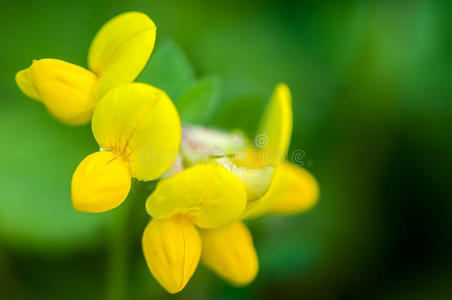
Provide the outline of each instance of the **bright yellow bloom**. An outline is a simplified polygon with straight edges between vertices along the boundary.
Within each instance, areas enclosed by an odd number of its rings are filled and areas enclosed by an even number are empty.
[[[184,135],[181,148],[182,154],[189,164],[214,160],[222,165],[239,178],[245,186],[247,193],[247,206],[244,217],[253,217],[272,212],[285,213],[296,213],[313,205],[318,197],[318,186],[316,181],[306,170],[287,163],[286,158],[292,131],[292,122],[291,94],[287,85],[280,83],[275,87],[269,103],[260,122],[254,145],[249,142],[242,136],[236,133],[229,135],[225,133],[196,127],[184,128]],[[271,209],[273,205],[278,205],[281,201],[285,202],[284,208],[280,207],[276,210]]]
[[[181,157],[188,167],[180,171],[180,165],[171,172],[171,177],[160,180],[155,190],[149,197],[146,203],[147,212],[154,218],[148,226],[156,229],[155,235],[164,235],[153,224],[172,223],[171,228],[180,228],[165,231],[165,239],[178,240],[179,233],[185,225],[181,225],[177,218],[183,217],[186,222],[190,221],[199,228],[202,242],[202,262],[220,276],[232,284],[239,286],[249,284],[258,273],[258,260],[250,232],[240,220],[246,218],[272,213],[289,214],[305,211],[314,205],[317,200],[319,191],[316,180],[307,171],[285,161],[292,130],[292,115],[290,91],[285,84],[279,84],[275,89],[259,126],[258,135],[266,141],[257,148],[250,146],[242,136],[236,134],[232,135],[197,127],[184,128],[181,151]],[[149,234],[147,228],[143,236],[143,250],[152,273],[168,292],[174,293],[181,290],[194,272],[181,272],[181,264],[198,263],[190,257],[183,257],[184,251],[177,252],[179,256],[171,259],[180,263],[170,265],[149,254],[157,246],[147,238]],[[198,245],[198,237],[191,233],[191,237],[185,236],[187,243]],[[159,251],[169,251],[168,246],[160,246]],[[155,266],[161,267],[158,271]]]
[[[230,161],[222,158],[223,162],[234,174],[238,176],[247,188],[248,196],[248,203],[243,218],[248,218],[260,216],[267,214],[293,214],[303,212],[311,208],[317,201],[319,193],[319,188],[316,180],[309,172],[297,166],[287,163],[286,158],[292,131],[292,113],[290,89],[284,84],[278,84],[273,94],[261,120],[256,139],[261,138],[265,141],[257,149],[249,148],[244,152],[238,152]],[[250,233],[242,223],[237,222],[227,226],[216,229],[202,231],[203,250],[202,259],[203,263],[226,280],[235,285],[245,285],[252,281],[258,272],[258,262]],[[258,190],[260,193],[251,193]],[[256,144],[260,141],[256,140]]]
[[[241,153],[232,159],[238,165],[243,165],[243,169],[253,170],[257,168],[255,167],[270,164],[275,167],[271,176],[272,180],[268,181],[269,176],[265,176],[263,182],[267,184],[265,191],[256,199],[248,198],[248,204],[244,217],[249,218],[271,213],[284,214],[293,214],[305,211],[313,206],[317,201],[319,194],[319,188],[316,180],[308,171],[292,164],[288,163],[286,157],[290,143],[293,122],[292,117],[291,98],[291,94],[287,85],[280,83],[276,87],[260,122],[257,138],[261,137],[265,140],[262,145],[258,145],[261,149],[248,149],[244,155]],[[256,143],[260,142],[256,139]]]
[[[16,73],[16,82],[20,89],[29,97],[43,103],[51,114],[60,121],[70,125],[80,125],[89,122],[98,100],[111,89],[121,84],[132,82],[138,75],[144,67],[149,58],[154,46],[156,34],[156,26],[149,17],[142,13],[136,12],[128,12],[120,15],[110,20],[99,30],[90,47],[88,55],[88,63],[90,70],[81,67],[58,59],[42,59],[34,61],[30,67]]]
[[[186,230],[181,227],[187,227],[187,222],[203,228],[209,229],[222,227],[236,220],[243,214],[246,204],[246,192],[241,180],[216,162],[203,164],[187,168],[171,177],[160,180],[155,190],[147,199],[146,208],[149,214],[155,218],[147,225],[157,231],[155,224],[171,224],[172,230],[153,234],[164,235],[166,239],[176,241],[180,239],[180,232]],[[182,263],[170,264],[164,261],[158,256],[147,255],[146,253],[152,253],[156,246],[154,242],[148,238],[149,234],[147,229],[143,235],[143,248],[150,270],[156,279],[171,293],[179,292],[185,285],[198,265],[197,260],[193,270],[189,272],[181,269],[180,264],[192,264],[194,261],[192,257],[187,257],[183,251],[173,251],[171,261],[176,261]],[[198,244],[199,236],[194,234],[184,236],[187,245]],[[164,246],[158,246],[161,251],[170,251]],[[155,266],[162,266],[157,271]],[[195,227],[191,224],[191,228],[196,231]],[[180,219],[186,220],[181,224]]]
[[[132,177],[146,181],[157,179],[169,168],[176,158],[180,143],[181,135],[181,128],[179,116],[174,105],[165,92],[146,84],[140,83],[131,83],[117,87],[105,95],[99,102],[93,115],[92,124],[92,130],[95,138],[102,150],[86,157],[79,165],[75,171],[72,180],[72,199],[73,207],[77,210],[87,212],[102,212],[115,208],[125,200],[130,189],[130,182]]]

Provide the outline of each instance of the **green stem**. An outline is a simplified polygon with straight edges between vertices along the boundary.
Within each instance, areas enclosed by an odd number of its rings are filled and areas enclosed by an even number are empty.
[[[155,189],[156,181],[148,182],[145,183],[134,180],[132,186],[128,199],[117,209],[116,219],[112,228],[111,235],[110,253],[107,278],[107,299],[112,300],[117,300],[130,299],[130,291],[128,291],[129,270],[128,266],[130,265],[129,258],[130,246],[136,244],[136,241],[130,240],[130,236],[135,237],[134,233],[138,230],[142,231],[149,218],[144,209],[144,200]]]
[[[110,256],[109,261],[107,277],[107,299],[112,300],[120,300],[127,299],[128,273],[129,247],[128,232],[129,228],[128,227],[131,216],[131,212],[135,198],[135,185],[133,183],[131,193],[127,199],[118,209],[117,215],[111,231],[111,241],[109,251]]]

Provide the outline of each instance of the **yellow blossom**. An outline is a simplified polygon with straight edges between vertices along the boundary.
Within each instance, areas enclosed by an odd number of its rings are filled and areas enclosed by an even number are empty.
[[[98,100],[111,89],[121,84],[132,82],[138,75],[144,67],[149,58],[154,46],[156,33],[156,27],[150,18],[143,13],[135,12],[126,12],[110,20],[99,30],[92,43],[88,55],[88,63],[90,70],[61,60],[48,58],[33,61],[32,66],[16,73],[16,83],[25,95],[44,104],[50,114],[62,122],[71,125],[80,125],[89,122]]]
[[[146,206],[148,213],[154,218],[149,225],[159,222],[173,222],[174,218],[182,217],[198,227],[202,242],[202,262],[220,276],[232,284],[238,286],[249,284],[256,277],[258,270],[258,260],[250,232],[240,220],[267,214],[291,214],[305,211],[313,206],[318,199],[319,189],[315,178],[305,170],[287,163],[286,158],[292,131],[292,113],[290,89],[284,84],[278,84],[265,111],[259,126],[257,137],[264,139],[265,143],[253,147],[243,138],[197,127],[184,128],[181,151],[181,159],[189,166],[185,168],[175,168],[170,177],[161,179],[155,190],[147,199]],[[162,263],[159,258],[149,255],[149,250],[153,247],[146,237],[149,233],[147,228],[143,236],[143,250],[152,273],[168,292],[178,291],[185,285],[192,273],[181,272],[180,264],[170,265]],[[177,240],[179,234],[175,231],[165,231],[165,238]],[[186,237],[187,242],[197,244],[197,237]],[[166,271],[156,271],[154,265],[166,266]],[[176,261],[185,261],[180,252]],[[164,246],[160,251],[170,251]],[[163,235],[155,229],[155,235]]]
[[[257,162],[261,164],[271,163],[276,167],[273,174],[273,177],[266,191],[259,199],[248,201],[247,209],[244,216],[247,218],[259,216],[272,213],[277,214],[293,214],[305,211],[312,207],[317,201],[319,194],[319,189],[318,184],[314,177],[306,170],[288,162],[286,157],[290,143],[292,128],[291,92],[286,84],[278,84],[260,122],[258,134],[267,137],[266,144],[260,149],[249,152],[254,159],[258,157]],[[236,160],[239,164],[245,159],[250,159],[250,156],[237,158]]]
[[[180,119],[174,105],[165,92],[146,84],[140,83],[129,83],[113,89],[102,98],[97,106],[92,119],[92,130],[95,138],[102,150],[86,157],[75,170],[72,181],[72,202],[75,209],[86,212],[103,212],[114,208],[121,204],[126,198],[130,188],[130,181],[132,177],[146,181],[157,179],[169,168],[176,158],[180,143],[181,133]]]
[[[167,230],[158,232],[157,224],[171,224],[172,228],[176,228],[176,220],[184,219],[184,227],[188,227],[187,222],[191,224],[192,228],[196,231],[195,227],[211,229],[225,226],[236,220],[243,214],[246,204],[246,191],[239,178],[217,163],[208,163],[187,168],[171,177],[161,179],[155,190],[148,198],[146,202],[146,208],[149,214],[155,218],[147,225],[154,229],[153,235],[162,236],[169,241],[179,242],[181,229]],[[158,251],[170,251],[167,255],[171,255],[171,261],[176,261],[176,264],[170,264],[163,260],[157,255],[149,255],[151,249],[155,249],[157,243],[147,237],[151,234],[147,228],[143,235],[143,248],[150,270],[163,287],[171,293],[180,291],[185,285],[195,270],[187,271],[179,266],[188,263],[192,265],[193,257],[186,257],[186,252],[180,251],[174,252],[180,244],[173,245],[165,241]],[[198,244],[199,235],[191,234],[186,234],[183,239],[187,245]],[[158,270],[156,266],[161,266]]]

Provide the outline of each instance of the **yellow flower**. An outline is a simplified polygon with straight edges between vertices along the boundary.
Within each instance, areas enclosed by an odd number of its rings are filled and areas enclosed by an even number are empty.
[[[71,125],[80,125],[89,122],[98,100],[110,90],[116,86],[134,81],[145,65],[149,58],[154,46],[156,34],[156,27],[150,18],[143,13],[135,12],[126,12],[112,19],[101,28],[95,37],[89,49],[88,58],[89,70],[73,64],[56,59],[42,59],[34,61],[30,67],[16,73],[16,83],[25,95],[44,104],[50,114],[62,122]]]
[[[246,204],[246,192],[244,186],[238,178],[219,164],[213,163],[203,164],[187,168],[171,177],[160,180],[155,190],[146,201],[146,209],[153,218],[149,224],[143,235],[143,249],[150,271],[161,285],[170,293],[176,293],[183,289],[194,272],[198,264],[199,256],[190,255],[186,253],[195,249],[201,253],[201,240],[195,225],[206,230],[223,227],[238,219],[243,214]],[[161,243],[151,237],[151,231],[153,235],[164,237],[159,239]],[[181,234],[188,231],[198,233]],[[186,265],[192,266],[189,269],[182,267]],[[155,253],[168,253],[159,255]]]
[[[251,161],[255,164],[273,164],[275,168],[272,179],[265,193],[259,199],[248,201],[245,217],[249,218],[261,216],[267,214],[294,214],[303,212],[314,206],[318,199],[319,195],[319,188],[316,179],[306,170],[288,162],[286,157],[290,143],[292,128],[292,119],[291,94],[287,85],[281,83],[277,85],[263,116],[258,129],[258,136],[262,136],[266,137],[266,141],[261,150],[256,150],[248,152],[248,156],[239,156],[235,159],[235,163],[247,165],[246,159],[255,158]]]
[[[250,218],[270,214],[293,214],[305,211],[312,207],[317,201],[319,194],[319,188],[316,180],[309,172],[287,161],[287,155],[291,137],[293,121],[292,117],[291,94],[287,84],[280,83],[276,87],[260,122],[255,140],[255,145],[247,147],[245,151],[238,151],[231,159],[221,158],[222,163],[232,172],[239,177],[246,186],[248,195],[247,207],[244,214],[244,218]]]
[[[200,252],[204,264],[233,285],[240,286],[248,284],[256,277],[258,270],[258,260],[250,232],[240,220],[267,214],[292,214],[306,211],[316,203],[319,193],[318,185],[314,177],[305,170],[287,162],[286,158],[292,130],[292,112],[290,91],[286,84],[278,84],[260,123],[257,138],[264,138],[264,143],[252,147],[243,136],[236,133],[231,135],[216,131],[195,127],[184,128],[181,151],[181,157],[189,167],[180,171],[180,163],[171,172],[171,177],[160,180],[154,193],[150,195],[146,203],[147,212],[154,218],[149,224],[143,236],[143,249],[150,271],[169,292],[173,293],[181,291],[192,275],[198,263],[198,256],[188,255],[193,249],[183,247],[189,245]],[[190,222],[200,228],[201,243],[197,234],[191,233],[181,237],[180,232],[189,227],[191,232],[197,228],[188,225]],[[164,236],[159,244],[151,239],[149,227],[153,229],[153,235]],[[158,229],[159,224],[171,224],[171,230]],[[151,255],[151,253],[165,253],[170,251],[171,263],[166,255]],[[184,265],[196,266],[187,271]]]
[[[244,151],[239,151],[229,160],[224,158],[220,159],[233,173],[239,177],[246,187],[247,191],[247,207],[241,218],[252,218],[268,214],[293,214],[303,212],[315,205],[319,195],[319,188],[316,180],[308,171],[287,162],[287,154],[290,143],[292,128],[291,94],[287,85],[278,83],[260,122],[255,141],[257,149],[250,146]],[[243,224],[205,231],[202,235],[203,247],[202,262],[230,283],[237,285],[247,284],[253,280],[257,272],[257,259],[250,235]]]
[[[247,218],[273,213],[282,214],[294,214],[308,209],[314,205],[318,198],[319,190],[316,180],[309,172],[302,168],[287,162],[287,154],[292,132],[292,117],[291,94],[287,84],[280,83],[276,87],[260,122],[253,145],[242,135],[236,132],[232,134],[196,127],[183,128],[184,133],[181,148],[182,156],[189,165],[214,160],[222,165],[239,178],[245,186],[247,193],[247,206],[243,216]]]
[[[231,135],[198,127],[185,128],[182,142],[181,157],[189,167],[181,170],[181,162],[168,173],[172,176],[160,180],[155,190],[147,199],[146,206],[149,215],[153,217],[143,235],[143,249],[150,271],[161,285],[171,293],[176,293],[183,289],[194,272],[198,263],[200,252],[204,264],[233,285],[241,286],[249,283],[256,277],[258,270],[258,260],[250,232],[240,219],[271,213],[288,214],[300,212],[308,209],[314,205],[318,196],[318,186],[313,176],[306,171],[285,161],[292,128],[292,115],[290,91],[285,84],[279,84],[276,88],[259,126],[259,136],[264,137],[266,142],[258,148],[253,147],[240,135],[235,134]],[[197,226],[200,234],[194,234]]]
[[[132,177],[145,181],[157,179],[169,168],[176,158],[180,144],[181,134],[180,120],[175,107],[165,92],[146,84],[140,83],[130,83],[119,86],[107,93],[99,102],[94,112],[92,120],[92,130],[95,138],[102,150],[86,157],[79,165],[73,174],[71,191],[73,207],[77,210],[87,212],[102,212],[110,210],[120,205],[126,198],[129,192]]]

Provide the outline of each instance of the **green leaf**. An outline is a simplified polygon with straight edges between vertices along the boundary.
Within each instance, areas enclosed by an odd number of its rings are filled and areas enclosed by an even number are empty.
[[[180,114],[182,122],[200,125],[207,125],[210,121],[213,114],[218,104],[221,82],[219,78],[215,76],[210,76],[199,80],[186,91],[180,98],[176,105]]]
[[[181,49],[172,39],[166,39],[158,46],[140,75],[136,80],[139,81],[151,84],[165,91],[175,103],[178,100],[181,94],[192,84],[195,79],[194,70]]]

